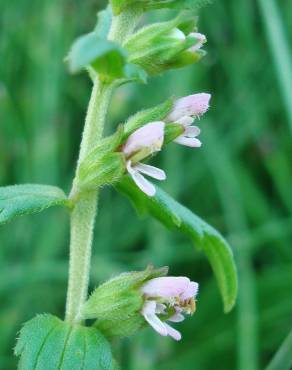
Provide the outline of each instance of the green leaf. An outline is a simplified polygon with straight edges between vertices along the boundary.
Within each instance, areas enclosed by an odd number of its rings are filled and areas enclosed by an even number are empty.
[[[140,6],[146,10],[158,9],[165,8],[171,8],[181,10],[185,9],[190,10],[197,10],[213,2],[210,0],[111,0],[111,4],[116,15],[120,14],[123,11],[130,7],[136,6]]]
[[[269,364],[265,369],[266,370],[287,370],[291,369],[292,365],[292,355],[291,357],[292,349],[292,329],[274,356]]]
[[[185,129],[183,125],[180,124],[170,123],[165,126],[164,137],[164,144],[166,144],[170,143],[174,140],[179,136],[184,133]]]
[[[109,344],[102,334],[96,328],[90,327],[85,327],[78,325],[71,325],[63,321],[52,315],[44,314],[46,315],[40,315],[25,324],[21,331],[15,350],[15,354],[20,357],[18,370],[52,369],[69,370],[114,370],[114,363]]]
[[[96,32],[92,32],[77,39],[73,45],[67,59],[69,63],[69,67],[72,73],[75,73],[90,65],[100,74],[112,77],[119,77],[123,75],[123,70],[125,63],[125,51],[117,44],[113,42],[97,36]]]
[[[31,214],[40,212],[50,207],[62,205],[63,206],[69,206],[69,202],[64,192],[60,188],[46,185],[27,184],[23,185],[17,185],[4,187],[0,187],[0,225],[9,222],[15,217],[27,214]]]
[[[148,10],[149,9],[172,8],[174,9],[183,10],[185,9],[190,10],[196,11],[203,7],[212,3],[212,0],[150,0],[147,6]]]
[[[205,253],[211,265],[217,281],[222,297],[224,305],[224,311],[229,312],[233,307],[235,303],[237,294],[237,274],[232,251],[225,239],[212,227],[185,207],[177,202],[166,193],[156,186],[157,191],[155,197],[149,197],[139,190],[132,180],[128,177],[124,177],[117,187],[120,191],[129,197],[141,215],[142,214],[149,213],[168,227],[173,229],[177,229],[189,236],[197,247]]]
[[[136,2],[137,4],[137,0],[110,0],[111,5],[113,9],[115,15],[117,15],[119,14],[128,7],[135,5]],[[139,3],[140,0],[138,0]],[[145,0],[141,0],[143,1]]]
[[[148,75],[146,71],[142,68],[137,65],[129,63],[127,63],[124,68],[124,73],[125,77],[124,80],[121,81],[121,84],[129,82],[136,82],[146,84],[147,82]]]
[[[132,133],[139,128],[150,122],[157,121],[162,121],[170,112],[173,107],[174,99],[170,98],[161,104],[157,106],[141,111],[130,117],[126,123],[124,129],[124,139],[128,137]]]
[[[105,39],[107,36],[109,32],[112,20],[112,13],[110,5],[109,7],[108,5],[105,9],[97,13],[97,23],[94,32],[96,33],[97,37]]]

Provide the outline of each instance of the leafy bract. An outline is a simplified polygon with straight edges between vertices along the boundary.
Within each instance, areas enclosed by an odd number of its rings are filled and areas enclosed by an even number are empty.
[[[99,73],[113,77],[117,77],[121,76],[125,62],[125,51],[117,44],[104,38],[101,38],[97,36],[96,32],[92,32],[77,39],[73,45],[69,54],[68,59],[70,69],[73,73],[81,71],[84,68],[91,65]]]
[[[112,20],[112,13],[110,5],[109,7],[108,5],[105,9],[97,13],[97,23],[95,28],[94,31],[99,38],[107,38],[108,34],[109,33]]]
[[[100,77],[112,80],[118,79],[120,85],[128,82],[135,81],[145,83],[147,79],[147,74],[142,68],[134,64],[127,63],[127,54],[126,50],[116,43],[107,39],[111,24],[112,18],[112,13],[109,5],[106,9],[98,13],[97,18],[97,23],[94,31],[80,37],[74,42],[67,58],[67,59],[71,73],[76,73],[86,68],[92,78],[98,73]]]
[[[47,185],[26,184],[22,185],[19,185],[0,187],[0,225],[11,221],[14,217],[28,214],[37,213],[54,206],[69,206],[68,200],[64,192],[60,188]]]
[[[170,112],[173,107],[174,99],[170,98],[164,102],[159,105],[139,112],[130,117],[127,121],[124,128],[124,138],[126,138],[132,133],[136,130],[150,122],[157,121],[162,121]]]
[[[15,354],[20,357],[18,370],[52,369],[68,370],[113,370],[116,368],[113,360],[109,343],[104,337],[96,328],[70,324],[62,321],[53,315],[45,314],[36,317],[24,325],[20,332],[20,336],[15,347]]]
[[[237,294],[237,274],[233,256],[231,249],[223,237],[212,227],[185,207],[176,201],[163,191],[156,186],[157,191],[155,197],[149,197],[139,190],[132,180],[128,177],[124,177],[117,187],[123,193],[129,197],[140,214],[149,213],[168,227],[173,229],[177,229],[189,236],[197,247],[205,253],[211,265],[217,280],[224,304],[224,311],[229,312],[233,307],[235,303]]]

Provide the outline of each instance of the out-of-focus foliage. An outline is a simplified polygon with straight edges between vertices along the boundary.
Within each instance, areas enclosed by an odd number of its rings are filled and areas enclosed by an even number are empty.
[[[149,85],[133,84],[119,89],[112,104],[107,133],[112,133],[115,126],[140,109],[150,107],[174,95],[178,96],[204,91],[213,93],[211,110],[201,121],[203,148],[194,151],[171,143],[156,159],[167,172],[168,180],[162,187],[224,233],[234,248],[239,269],[239,299],[236,309],[230,315],[224,315],[214,277],[205,258],[194,250],[190,242],[183,236],[169,232],[154,220],[139,220],[126,199],[111,189],[102,191],[92,266],[92,288],[109,277],[124,270],[143,269],[150,261],[158,266],[169,264],[171,275],[187,275],[201,284],[197,313],[181,325],[184,340],[179,344],[159,336],[149,329],[117,346],[116,354],[125,370],[213,370],[218,363],[223,370],[252,370],[263,368],[292,327],[292,249],[292,199],[291,195],[292,173],[292,146],[287,99],[290,90],[283,83],[282,71],[273,45],[289,45],[291,54],[292,29],[287,27],[292,21],[290,1],[218,0],[201,12],[200,30],[208,36],[207,55],[199,65],[149,80]],[[91,30],[95,24],[97,7],[104,5],[94,0],[49,0],[37,1],[1,1],[0,11],[0,186],[18,183],[46,183],[70,189],[90,88],[89,80],[86,75],[70,76],[63,61],[74,38]],[[64,210],[56,208],[42,214],[23,217],[0,229],[0,267],[1,271],[0,294],[0,370],[14,370],[17,362],[13,355],[16,334],[22,323],[40,313],[49,312],[62,318],[64,310],[68,262],[68,216]],[[281,34],[287,39],[270,42],[268,28],[275,25],[275,13],[263,12],[264,5],[273,2],[279,7]]]

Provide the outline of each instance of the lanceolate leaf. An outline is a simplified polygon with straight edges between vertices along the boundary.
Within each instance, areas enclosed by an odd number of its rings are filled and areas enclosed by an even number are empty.
[[[63,191],[59,188],[53,186],[26,184],[24,185],[19,185],[3,187],[0,187],[0,225],[11,221],[14,217],[29,214],[41,212],[43,210],[53,206],[63,205],[69,205],[68,199]]]
[[[118,190],[125,194],[130,198],[140,214],[149,213],[170,228],[177,229],[186,234],[191,238],[195,245],[205,253],[211,265],[217,280],[223,300],[225,312],[229,312],[235,304],[237,293],[237,274],[231,249],[223,237],[216,230],[185,207],[177,202],[166,193],[157,187],[157,191],[155,197],[149,197],[140,191],[129,177],[124,177],[118,186]]]
[[[96,328],[90,327],[85,327],[78,325],[71,325],[51,315],[40,315],[25,324],[21,331],[15,350],[15,354],[20,357],[18,370],[56,369],[63,370],[114,370],[114,363],[109,344],[102,334]]]

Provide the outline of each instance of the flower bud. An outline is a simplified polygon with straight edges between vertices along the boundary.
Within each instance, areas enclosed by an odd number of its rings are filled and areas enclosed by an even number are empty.
[[[144,69],[149,75],[154,75],[170,68],[174,68],[182,66],[198,60],[200,54],[199,50],[206,40],[202,34],[191,32],[189,34],[189,24],[193,24],[193,19],[191,23],[180,16],[173,20],[154,24],[145,27],[139,30],[127,40],[123,46],[128,52],[130,62],[138,65]]]

